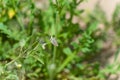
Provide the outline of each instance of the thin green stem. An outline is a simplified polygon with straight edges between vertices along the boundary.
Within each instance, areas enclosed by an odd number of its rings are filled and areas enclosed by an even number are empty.
[[[29,48],[27,49],[23,52],[22,51],[23,46],[22,48],[21,46],[20,50],[20,54],[17,56],[19,57],[17,57],[5,65],[5,67],[6,67],[11,64],[17,60],[24,54],[29,50]],[[38,43],[37,46],[31,50],[29,54],[38,47]],[[36,42],[35,42],[31,45],[33,46]]]
[[[58,33],[58,29],[60,21],[59,17],[59,13],[57,11],[56,16],[54,29],[55,33],[55,37],[57,37]],[[54,46],[53,51],[52,64],[56,66],[56,58],[57,48],[58,47]],[[49,70],[50,74],[49,73],[50,79],[50,80],[54,80],[54,78],[56,73],[56,69],[52,69],[54,70]]]
[[[20,58],[23,53],[22,52],[22,47],[20,48],[20,52],[19,56],[14,59],[5,65],[5,67],[6,67],[14,62],[18,59]]]
[[[54,45],[53,56],[53,63],[55,63],[56,56],[56,52],[57,50],[55,46]]]
[[[54,26],[55,31],[54,29],[55,33],[55,37],[57,37],[58,33],[58,29],[57,29],[59,26],[60,21],[59,20],[59,15],[60,14],[56,13],[56,26]],[[53,50],[54,48],[53,53],[53,63],[55,63],[56,55],[57,49],[55,45],[54,47]]]
[[[21,21],[20,17],[17,16],[19,15],[16,15],[16,18],[22,30],[24,31],[24,26],[22,22],[21,23],[22,19]]]

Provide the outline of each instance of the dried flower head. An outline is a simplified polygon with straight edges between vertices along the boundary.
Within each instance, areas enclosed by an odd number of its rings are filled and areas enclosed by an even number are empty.
[[[51,42],[54,46],[58,46],[57,40],[55,39],[56,38],[51,36],[50,40]]]
[[[47,43],[45,43],[45,41],[41,38],[39,41],[42,46],[42,47],[44,50]]]

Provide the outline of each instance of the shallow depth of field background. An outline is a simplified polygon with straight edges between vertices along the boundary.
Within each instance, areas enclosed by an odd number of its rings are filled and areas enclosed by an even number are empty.
[[[120,80],[120,54],[119,56],[120,50],[120,0],[0,0],[0,80]]]

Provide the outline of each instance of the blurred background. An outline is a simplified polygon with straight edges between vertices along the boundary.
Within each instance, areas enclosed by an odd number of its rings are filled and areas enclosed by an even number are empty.
[[[120,80],[120,54],[119,56],[120,50],[120,0],[0,0],[0,74],[1,80]]]
[[[81,9],[90,10],[90,11],[94,9],[95,5],[98,3],[103,10],[106,14],[108,20],[111,20],[113,13],[117,4],[120,3],[120,1],[118,0],[87,0],[87,1],[82,3],[80,7],[79,5],[79,9]]]

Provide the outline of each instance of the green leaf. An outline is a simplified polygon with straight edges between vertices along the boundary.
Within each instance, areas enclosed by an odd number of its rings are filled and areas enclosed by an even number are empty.
[[[79,16],[80,14],[84,12],[84,10],[81,10],[73,12],[75,13],[75,15]]]
[[[63,63],[58,67],[57,71],[58,73],[64,69],[68,64],[70,62],[75,58],[75,52],[71,54],[63,61]]]
[[[19,80],[18,76],[14,74],[11,74],[7,76],[5,80]]]
[[[43,60],[38,57],[39,56],[33,55],[32,55],[36,60],[43,64],[44,64]]]
[[[9,30],[7,28],[3,23],[0,23],[0,28],[1,32],[7,34],[8,36],[12,36],[11,35],[12,32]]]
[[[120,53],[120,47],[116,52],[115,54],[114,61],[116,61]]]
[[[72,42],[71,44],[74,48],[75,49],[79,48],[79,44],[75,42]]]
[[[68,47],[66,48],[64,48],[63,51],[66,55],[70,55],[72,52],[70,48]]]
[[[98,22],[93,22],[88,29],[88,34],[91,35],[97,28]]]

